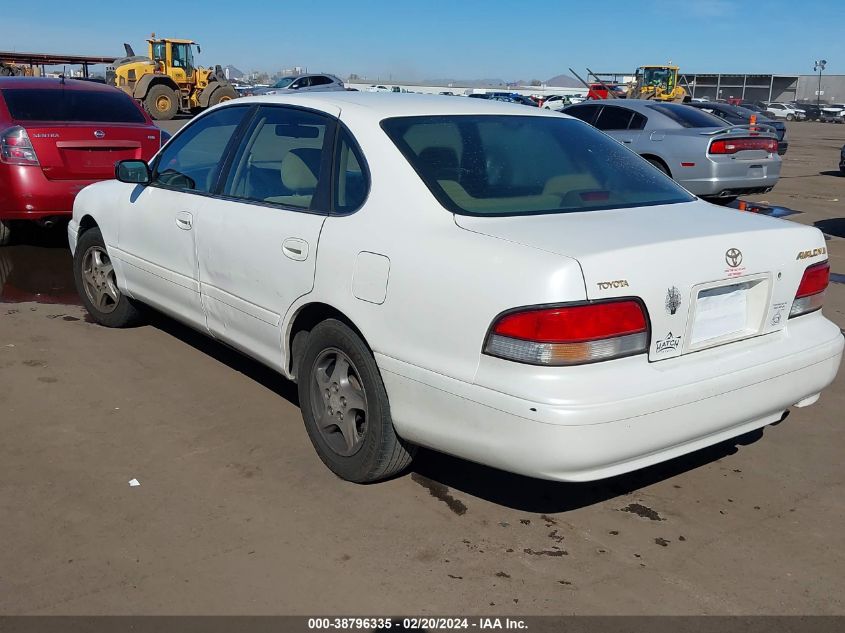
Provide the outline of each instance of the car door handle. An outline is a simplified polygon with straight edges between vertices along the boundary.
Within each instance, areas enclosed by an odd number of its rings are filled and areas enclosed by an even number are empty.
[[[188,212],[178,212],[175,219],[177,227],[183,230],[191,230],[192,226],[193,220],[192,214]]]
[[[289,258],[296,261],[303,261],[307,259],[308,255],[308,243],[300,238],[288,238],[283,242],[282,249],[284,254]]]

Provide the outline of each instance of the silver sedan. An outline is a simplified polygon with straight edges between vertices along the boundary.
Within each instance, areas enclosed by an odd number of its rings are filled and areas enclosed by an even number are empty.
[[[777,152],[777,137],[770,128],[759,125],[755,127],[726,125],[725,120],[686,105],[645,100],[599,100],[566,107],[564,113],[588,122],[624,144],[673,178],[693,194],[720,204],[727,204],[739,196],[769,192],[778,181],[781,169],[781,160]]]

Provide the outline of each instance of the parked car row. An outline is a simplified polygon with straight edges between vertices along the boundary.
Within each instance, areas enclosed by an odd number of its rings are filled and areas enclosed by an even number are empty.
[[[654,102],[650,100],[614,99],[603,101],[590,101],[565,108],[563,112],[593,125],[616,139],[647,160],[658,169],[673,178],[690,192],[717,204],[728,204],[739,196],[770,191],[778,181],[781,169],[778,137],[773,127],[732,124],[702,107],[709,104],[696,103],[686,104]]]

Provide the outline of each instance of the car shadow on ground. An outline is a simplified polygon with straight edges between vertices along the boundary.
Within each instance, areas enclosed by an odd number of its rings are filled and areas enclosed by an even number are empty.
[[[427,449],[420,449],[409,471],[396,477],[409,477],[459,514],[466,512],[462,502],[455,500],[450,491],[455,491],[516,510],[538,513],[556,513],[570,511],[621,496],[703,466],[738,452],[739,447],[754,443],[764,435],[761,429],[684,456],[628,474],[590,483],[564,483],[547,481],[513,474]],[[272,369],[154,310],[147,310],[146,323],[174,337],[248,377],[299,407],[296,384]]]
[[[450,489],[519,511],[549,514],[567,512],[619,497],[706,465],[738,452],[739,447],[754,443],[763,436],[763,428],[666,462],[630,473],[594,482],[580,483],[553,482],[516,475],[432,451],[421,450],[412,466],[412,477],[436,496]]]
[[[819,229],[825,234],[838,237],[845,237],[845,218],[832,218],[818,221],[814,223],[814,226]]]
[[[295,406],[299,406],[296,384],[285,378],[276,371],[242,354],[236,350],[169,317],[150,308],[144,308],[144,324],[154,327],[174,337],[255,381],[283,398]]]
[[[739,447],[754,443],[763,436],[763,428],[718,444],[666,462],[628,474],[590,483],[564,483],[547,481],[513,474],[427,449],[420,449],[409,471],[399,474],[399,478],[408,476],[461,515],[462,502],[456,502],[449,491],[456,491],[516,510],[538,513],[553,513],[566,512],[621,496],[703,466],[738,452]],[[252,379],[298,407],[297,385],[272,369],[209,337],[151,309],[146,313],[146,323],[174,337]]]
[[[823,171],[819,172],[819,175],[828,176],[841,177],[845,176],[840,170],[825,170],[827,171]]]

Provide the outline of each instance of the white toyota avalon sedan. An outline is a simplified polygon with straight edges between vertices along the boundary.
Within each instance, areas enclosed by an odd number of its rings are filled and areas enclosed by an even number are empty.
[[[324,464],[344,479],[363,483],[388,477],[407,466],[420,445],[517,473],[569,482],[600,479],[666,460],[779,421],[787,407],[811,405],[834,379],[843,353],[843,336],[820,312],[829,275],[825,241],[816,228],[719,207],[699,200],[631,151],[579,120],[546,110],[480,100],[433,96],[335,92],[239,99],[208,110],[180,130],[150,163],[124,160],[115,167],[117,180],[90,185],[77,196],[69,233],[78,290],[94,320],[115,328],[137,320],[139,304],[148,304],[274,368],[296,382],[306,430]]]

